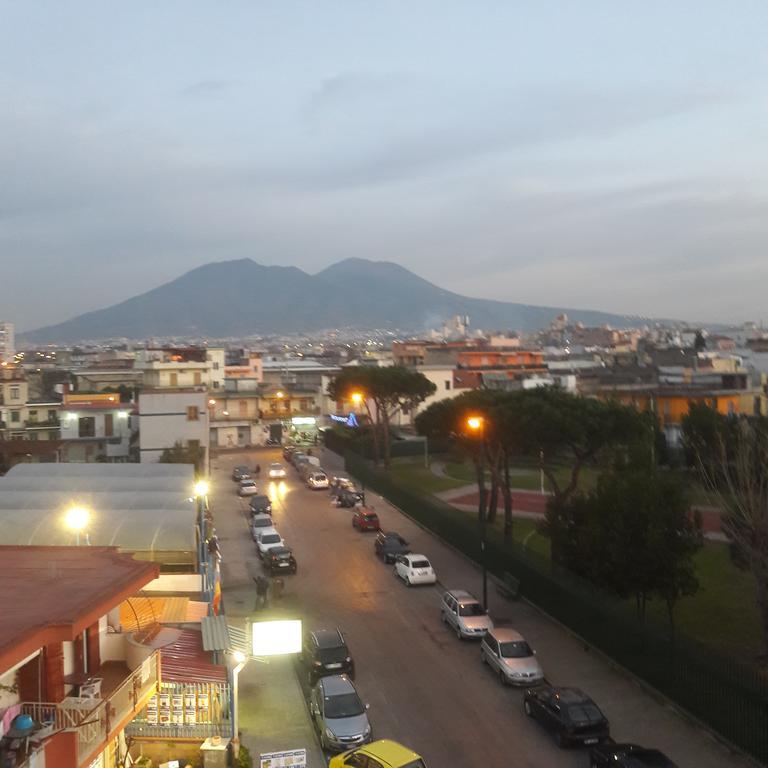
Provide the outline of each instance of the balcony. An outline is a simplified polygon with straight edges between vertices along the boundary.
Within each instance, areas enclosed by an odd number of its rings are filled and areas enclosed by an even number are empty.
[[[75,748],[71,764],[80,766],[91,761],[99,755],[107,743],[121,731],[146,704],[150,697],[159,690],[159,653],[156,651],[136,669],[126,675],[127,667],[109,661],[93,674],[102,677],[102,698],[68,697],[57,703],[35,702],[22,702],[22,712],[28,714],[50,731],[50,739],[62,733],[74,733]]]
[[[58,418],[54,419],[41,421],[35,421],[27,420],[26,425],[26,429],[47,429],[56,428],[60,427],[60,420]]]

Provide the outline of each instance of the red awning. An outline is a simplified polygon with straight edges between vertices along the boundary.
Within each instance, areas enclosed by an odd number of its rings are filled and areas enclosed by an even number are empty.
[[[205,682],[224,683],[228,682],[227,670],[225,666],[214,664],[211,660],[212,653],[203,650],[201,632],[194,630],[181,630],[178,639],[172,643],[161,648],[161,677],[164,682],[195,683]]]

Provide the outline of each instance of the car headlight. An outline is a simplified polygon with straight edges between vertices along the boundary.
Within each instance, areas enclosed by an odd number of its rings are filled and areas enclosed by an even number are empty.
[[[364,730],[363,735],[365,737],[369,736],[371,732],[371,728],[368,724]]]
[[[328,739],[335,740],[336,738],[335,734],[328,728],[325,729],[325,734]]]
[[[316,661],[313,662],[313,665],[317,667],[322,667],[323,665],[321,661],[316,660]]]

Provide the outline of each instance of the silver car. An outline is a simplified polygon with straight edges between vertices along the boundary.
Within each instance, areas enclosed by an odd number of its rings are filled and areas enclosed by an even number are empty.
[[[369,706],[362,703],[353,684],[346,675],[335,675],[321,678],[312,689],[310,696],[310,714],[319,732],[322,749],[329,751],[340,752],[370,742],[372,738],[372,731],[366,712]]]
[[[481,661],[491,666],[498,676],[502,684],[528,686],[534,685],[544,680],[544,672],[533,651],[521,634],[512,629],[502,628],[493,628],[487,632],[481,643]]]
[[[464,590],[451,590],[444,593],[441,605],[441,618],[444,623],[453,628],[459,639],[470,638],[482,638],[493,626],[493,622],[476,598]]]

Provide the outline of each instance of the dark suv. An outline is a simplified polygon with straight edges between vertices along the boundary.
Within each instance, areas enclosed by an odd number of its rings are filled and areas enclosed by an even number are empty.
[[[592,699],[578,688],[545,686],[526,689],[524,696],[524,710],[526,715],[539,721],[555,738],[559,746],[584,745],[596,745],[607,740],[609,736],[609,722]]]
[[[408,542],[395,532],[386,532],[380,531],[377,535],[376,540],[374,545],[376,554],[383,559],[385,563],[393,563],[398,555],[410,554]]]
[[[250,505],[251,514],[255,515],[260,514],[271,514],[272,510],[272,504],[270,499],[268,496],[259,494],[251,497]]]
[[[300,659],[307,669],[309,685],[313,687],[319,678],[328,675],[346,674],[354,680],[354,662],[341,632],[337,629],[321,629],[309,632],[305,635]]]

